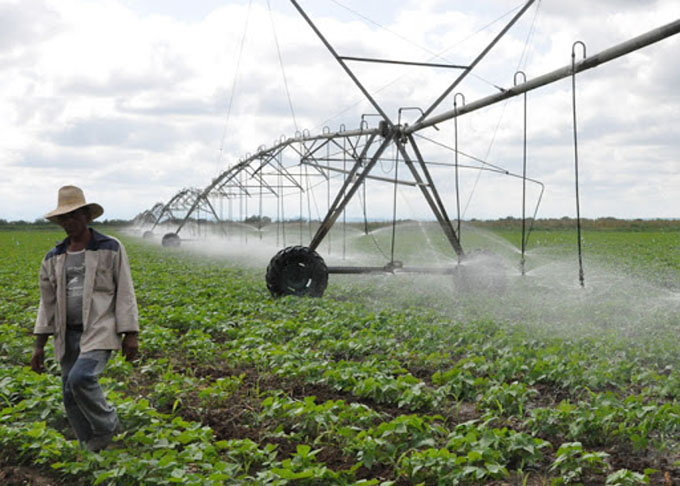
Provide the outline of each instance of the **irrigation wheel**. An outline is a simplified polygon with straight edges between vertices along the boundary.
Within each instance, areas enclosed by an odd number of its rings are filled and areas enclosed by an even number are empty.
[[[152,231],[148,230],[143,232],[143,239],[149,239],[153,238],[154,235]]]
[[[267,287],[273,297],[289,295],[319,297],[323,296],[328,280],[328,270],[323,258],[315,251],[305,246],[291,246],[281,250],[272,258],[267,268],[266,275]]]
[[[163,236],[162,241],[162,246],[167,247],[179,247],[181,243],[181,239],[177,233],[168,233]]]

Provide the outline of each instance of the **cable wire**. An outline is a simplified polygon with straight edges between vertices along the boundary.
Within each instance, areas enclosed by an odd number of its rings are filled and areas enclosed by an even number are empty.
[[[440,59],[450,62],[451,61],[442,55],[452,50],[490,27],[521,8],[521,5],[513,8],[491,22],[481,27],[476,31],[443,50],[437,53],[428,49],[397,34],[348,7],[341,4],[336,0],[328,0],[375,25],[397,36],[430,54],[432,56],[427,60]],[[365,101],[361,99],[338,113],[322,122],[317,128],[328,125],[330,121],[334,120]],[[371,96],[379,93],[392,86],[407,76],[405,74],[394,79],[388,83],[372,91]],[[499,86],[479,76],[471,71],[470,76],[474,77],[483,82],[497,89],[503,90]]]
[[[248,4],[248,9],[239,47],[239,52],[237,58],[236,68],[234,72],[234,77],[232,83],[232,87],[227,111],[227,115],[223,132],[220,144],[219,155],[217,163],[217,170],[219,171],[223,158],[223,153],[225,141],[227,134],[233,105],[234,97],[236,90],[238,78],[240,71],[240,66],[242,57],[247,34],[252,4],[252,0],[250,0]]]
[[[267,0],[267,4],[272,28],[273,35],[277,51],[279,63],[283,80],[288,102],[289,108],[290,109],[296,132],[298,129],[298,125],[296,119],[288,84],[283,60],[274,21],[270,4],[270,0]]]
[[[500,125],[502,122],[508,105],[509,99],[502,104],[502,110],[495,128],[484,158],[487,159],[493,147]],[[518,63],[518,71],[521,66],[522,59],[524,58],[530,39],[533,34],[535,23],[537,18],[539,1],[537,5],[533,20],[527,36],[525,40],[522,54]],[[480,170],[477,175],[471,191],[467,199],[463,212],[463,217],[466,214],[481,177],[482,171]]]

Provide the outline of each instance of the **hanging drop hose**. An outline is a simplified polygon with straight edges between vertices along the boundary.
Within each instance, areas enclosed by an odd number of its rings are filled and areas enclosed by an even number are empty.
[[[395,147],[400,141],[395,141],[394,170],[393,204],[392,219],[390,265],[394,265],[395,248],[396,244],[396,233],[397,211],[397,202],[398,178],[399,150]],[[398,126],[401,126],[401,119],[402,111],[406,108],[400,108],[398,112]]]
[[[259,193],[259,218],[258,225],[259,235],[259,239],[262,240],[263,234],[262,236],[263,222],[263,180],[261,175],[259,179],[260,180]]]
[[[245,218],[243,222],[245,223],[249,216],[248,213],[248,199],[250,196],[247,189],[247,185],[248,183],[247,178],[247,174],[243,174],[244,186],[241,190],[245,193],[244,196],[244,212]],[[247,245],[248,242],[248,229],[246,225],[244,225],[245,241]]]
[[[363,201],[363,206],[364,226],[364,230],[366,235],[370,234],[369,233],[367,217],[366,202],[366,178],[362,181]],[[363,129],[365,122],[362,115],[361,129]],[[368,136],[367,134],[365,140],[368,141]]]
[[[242,172],[239,172],[237,178],[237,183],[239,187],[239,215],[238,220],[240,228],[240,233],[241,243],[245,242],[244,241],[243,222],[244,218],[243,213],[243,201],[242,178]]]
[[[281,229],[281,233],[283,245],[281,246],[286,247],[285,215],[284,203],[283,199],[284,195],[283,176],[281,171],[279,171],[278,175],[279,193],[277,203],[279,211],[280,209],[279,224]],[[283,167],[283,157],[281,153],[277,156],[279,157],[278,163],[280,167]],[[278,231],[277,233],[277,246],[278,244]]]
[[[525,276],[525,258],[527,237],[526,234],[526,196],[527,166],[526,168],[527,160],[527,102],[526,91],[523,95],[523,162],[522,185],[522,223],[521,258],[520,263],[521,275]],[[517,77],[521,74],[523,78],[523,82],[526,82],[526,74],[522,71],[517,71],[514,76],[514,85],[517,86]]]
[[[299,244],[303,246],[303,230],[304,230],[303,226],[304,200],[303,195],[304,189],[302,185],[303,174],[302,172],[304,166],[300,163],[299,184],[300,189],[299,198]],[[304,153],[301,141],[300,153]]]
[[[398,175],[399,152],[397,149],[395,156],[394,170],[395,174],[394,178],[393,199],[393,208],[392,229],[391,256],[390,263],[394,264],[395,246],[396,240],[397,206]]]
[[[577,231],[578,254],[579,268],[579,280],[581,287],[585,287],[584,280],[584,275],[582,253],[582,241],[581,230],[580,209],[579,186],[578,142],[577,135],[577,122],[576,99],[576,72],[575,70],[576,46],[580,44],[583,49],[583,58],[586,58],[586,45],[581,41],[576,41],[572,47],[572,96],[573,118],[574,151],[575,161],[575,185],[576,207]]]
[[[461,213],[460,202],[459,179],[459,162],[458,139],[458,126],[457,122],[458,118],[457,115],[454,119],[454,143],[455,165],[455,189],[456,197],[457,219],[456,233],[459,241],[461,237],[460,233],[461,227]],[[454,110],[457,110],[457,98],[459,95],[462,99],[463,105],[465,104],[465,96],[461,93],[456,93],[454,96]]]
[[[311,200],[312,196],[313,198],[313,193],[310,187],[310,179],[307,165],[305,165],[305,178],[307,197],[308,222],[307,226],[309,234],[310,241],[313,237],[312,232],[312,221]],[[314,197],[314,204],[317,209],[318,214],[318,206]]]
[[[281,173],[279,170],[276,176],[277,187],[276,198],[276,243],[277,247],[280,247],[280,243],[281,217],[281,196],[282,198],[281,189]]]
[[[344,188],[347,176],[347,162],[346,141],[346,137],[343,137],[343,187],[343,200],[346,193]],[[344,261],[346,257],[346,208],[343,208],[343,228],[342,235],[343,233],[342,256]],[[344,126],[342,126],[340,131],[344,131]]]
[[[331,175],[330,168],[330,163],[331,165],[330,156],[330,143],[326,143],[326,148],[327,172],[326,177],[327,175],[327,211],[329,211],[331,206],[330,185]],[[328,254],[330,255],[332,252],[331,236],[331,232],[329,231],[327,236],[328,242]]]
[[[370,237],[376,248],[385,260],[389,260],[389,258],[380,245],[376,239],[373,233],[367,230],[366,235]],[[367,214],[366,216],[365,194],[363,197],[363,201],[360,201],[360,204],[362,204],[364,209],[364,220],[366,227],[368,230]],[[358,192],[360,200],[362,196],[360,192]]]

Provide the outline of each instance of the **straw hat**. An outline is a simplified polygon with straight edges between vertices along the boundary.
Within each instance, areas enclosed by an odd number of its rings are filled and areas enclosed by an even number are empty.
[[[93,220],[103,214],[104,210],[98,203],[87,203],[82,190],[78,187],[69,185],[61,187],[58,192],[58,204],[57,208],[43,216],[50,221],[56,222],[57,217],[71,212],[83,207],[89,207],[90,211],[90,219]]]

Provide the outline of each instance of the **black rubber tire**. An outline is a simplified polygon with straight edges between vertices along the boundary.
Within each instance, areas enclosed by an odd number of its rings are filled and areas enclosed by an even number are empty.
[[[181,244],[181,240],[178,234],[176,233],[168,233],[163,236],[162,241],[162,246],[165,247],[179,247]]]
[[[143,233],[143,239],[149,239],[153,238],[154,235],[152,231],[148,231],[148,230]]]
[[[267,268],[266,275],[267,287],[273,297],[279,297],[288,295],[318,297],[322,296],[326,288],[328,280],[328,269],[323,259],[316,251],[304,246],[291,246],[279,251],[271,260]]]

